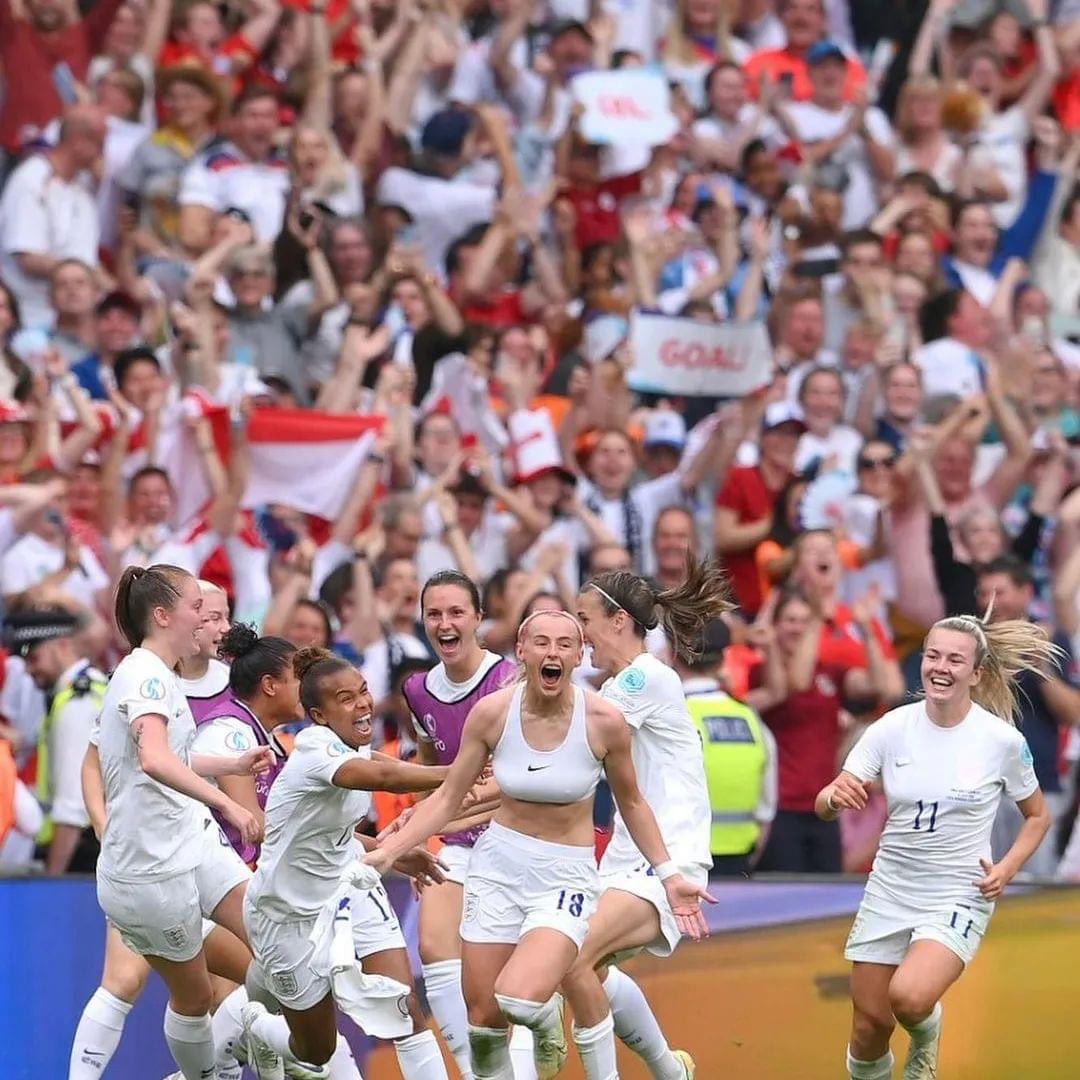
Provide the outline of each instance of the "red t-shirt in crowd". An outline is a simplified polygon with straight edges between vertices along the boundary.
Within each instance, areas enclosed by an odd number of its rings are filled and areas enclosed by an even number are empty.
[[[818,661],[811,687],[805,691],[791,694],[779,705],[762,713],[762,718],[776,739],[778,763],[778,809],[795,812],[812,812],[817,794],[837,773],[841,732],[839,722],[843,681],[847,667]],[[761,686],[764,666],[759,665],[750,672],[751,687]]]
[[[245,70],[257,57],[258,53],[244,37],[242,33],[238,31],[223,40],[208,61],[189,45],[169,40],[163,47],[158,59],[158,68],[180,66],[200,66],[221,78],[229,91],[234,94],[238,92],[242,84],[238,72]]]
[[[781,49],[763,50],[752,54],[743,67],[748,79],[748,88],[751,98],[757,99],[762,75],[768,74],[775,84],[790,76],[791,83],[791,99],[798,102],[810,101],[813,91],[805,54],[793,52],[786,47]],[[850,102],[854,101],[860,88],[865,84],[867,77],[864,67],[857,58],[849,56],[844,86],[844,100]]]
[[[465,323],[474,323],[495,329],[503,329],[508,327],[535,323],[535,317],[525,312],[522,305],[522,291],[518,289],[507,289],[500,293],[497,298],[490,302],[475,299],[468,302],[463,302],[452,296],[458,305]]]
[[[39,138],[48,124],[60,116],[64,107],[53,83],[53,68],[65,62],[77,80],[85,83],[91,58],[102,51],[105,35],[122,0],[99,0],[82,19],[57,31],[46,33],[36,30],[28,20],[14,18],[8,0],[0,0],[0,64],[6,74],[3,106],[0,110],[0,147],[12,152]]]
[[[575,238],[578,247],[583,250],[590,245],[600,243],[615,243],[621,235],[621,226],[618,211],[621,200],[640,193],[643,173],[637,172],[627,175],[608,179],[589,187],[571,186],[559,191],[559,197],[568,200],[573,206],[576,216]]]
[[[755,466],[733,468],[717,496],[717,506],[735,511],[738,525],[761,521],[772,512],[778,491],[768,487],[759,468]],[[723,556],[723,562],[730,578],[736,601],[745,616],[754,616],[763,602],[754,548],[743,551],[728,553]]]
[[[839,603],[832,617],[824,624],[819,651],[819,662],[839,666],[844,669],[868,667],[868,660],[861,632],[854,620],[851,610],[845,605]],[[872,631],[886,657],[893,660],[896,656],[894,647],[883,626],[875,619],[872,624]]]

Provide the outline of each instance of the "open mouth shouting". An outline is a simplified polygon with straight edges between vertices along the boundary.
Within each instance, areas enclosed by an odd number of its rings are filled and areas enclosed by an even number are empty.
[[[558,688],[562,679],[563,673],[563,667],[561,663],[557,661],[548,660],[543,662],[539,670],[541,686],[546,690],[554,690]]]
[[[947,692],[953,685],[953,679],[947,675],[939,674],[932,674],[928,681],[930,687],[939,692]]]
[[[365,712],[357,717],[353,723],[353,730],[360,745],[363,745],[370,741],[373,733],[371,712]]]
[[[437,636],[437,642],[439,651],[444,660],[455,658],[460,650],[461,646],[461,636],[454,631],[440,632]]]

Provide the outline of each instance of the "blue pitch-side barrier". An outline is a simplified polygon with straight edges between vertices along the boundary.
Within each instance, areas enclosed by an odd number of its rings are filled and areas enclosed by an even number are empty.
[[[56,880],[0,878],[0,1075],[6,1080],[65,1080],[71,1037],[86,1000],[98,984],[103,957],[104,919],[97,904],[93,880],[85,878]],[[845,881],[824,883],[715,882],[711,891],[719,902],[707,912],[714,933],[851,914],[856,909],[863,890],[861,882]],[[163,984],[155,976],[128,1018],[121,1047],[106,1074],[106,1080],[159,1080],[175,1070],[160,1033],[166,996]],[[391,882],[402,905],[408,907],[408,887],[402,882]],[[402,919],[410,943],[415,947],[414,919]],[[355,1045],[359,1062],[365,1052],[362,1038]]]

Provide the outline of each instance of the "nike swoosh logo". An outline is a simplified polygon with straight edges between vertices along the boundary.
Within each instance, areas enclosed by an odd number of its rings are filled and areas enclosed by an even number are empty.
[[[104,1057],[106,1052],[102,1051],[100,1052],[84,1048],[82,1052],[83,1056],[96,1057]]]
[[[911,763],[908,761],[901,761],[899,760],[895,762],[895,767],[898,768],[905,767]]]
[[[540,766],[533,766],[531,765],[527,767],[527,771],[530,772],[540,771],[551,766],[546,765]]]

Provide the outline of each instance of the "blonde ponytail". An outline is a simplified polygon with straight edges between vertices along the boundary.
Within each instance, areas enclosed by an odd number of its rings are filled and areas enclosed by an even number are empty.
[[[1006,620],[995,623],[988,623],[974,616],[965,615],[946,618],[935,623],[933,628],[968,634],[976,640],[975,667],[982,670],[981,678],[971,691],[972,701],[1014,726],[1017,707],[1017,679],[1022,672],[1029,671],[1045,679],[1064,658],[1064,652],[1051,641],[1046,631],[1035,623],[1025,620]]]

